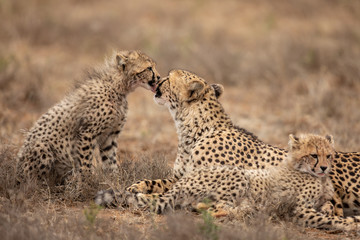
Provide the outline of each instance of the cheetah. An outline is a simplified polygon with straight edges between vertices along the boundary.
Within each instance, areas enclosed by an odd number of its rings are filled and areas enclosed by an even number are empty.
[[[170,190],[155,197],[140,193],[129,195],[126,203],[135,207],[149,207],[157,213],[161,214],[176,207],[184,208],[189,205],[196,205],[205,199],[210,199],[221,208],[226,211],[250,203],[267,207],[279,206],[289,210],[288,217],[298,224],[307,227],[348,231],[358,230],[360,226],[360,216],[346,217],[330,216],[322,212],[323,207],[332,199],[334,192],[333,185],[329,175],[335,153],[333,137],[328,135],[324,137],[310,134],[304,134],[297,137],[293,135],[289,135],[289,155],[278,167],[272,167],[265,169],[245,169],[234,166],[224,165],[204,167],[196,169],[176,182]]]
[[[90,69],[85,80],[77,84],[72,92],[68,94],[65,98],[40,117],[28,133],[26,139],[17,156],[16,171],[17,182],[22,182],[28,179],[37,179],[44,180],[55,179],[55,183],[61,183],[69,176],[77,172],[83,177],[91,173],[95,148],[99,149],[102,167],[106,171],[117,171],[116,157],[117,139],[125,123],[128,109],[126,96],[138,86],[143,87],[154,92],[160,76],[155,67],[155,63],[150,57],[139,51],[116,51],[112,56],[107,58],[101,67]]]
[[[265,143],[253,134],[242,128],[236,126],[225,112],[219,100],[223,92],[223,86],[219,84],[209,84],[203,79],[192,73],[182,70],[172,70],[167,77],[161,80],[158,84],[154,98],[156,103],[166,106],[174,119],[178,136],[178,151],[173,170],[173,177],[166,179],[148,180],[140,181],[127,188],[127,191],[135,193],[162,193],[168,191],[174,183],[193,171],[199,168],[213,166],[223,166],[227,165],[241,167],[247,169],[263,169],[279,165],[287,158],[288,151]],[[333,200],[336,215],[343,216],[343,208],[351,210],[360,209],[359,199],[360,181],[360,153],[348,153],[336,152],[333,161],[335,162],[329,176],[333,182],[336,193]],[[99,192],[97,199],[104,199],[100,194],[107,194],[106,202],[112,201],[116,196],[116,192],[109,190],[113,194],[108,194],[104,191]]]

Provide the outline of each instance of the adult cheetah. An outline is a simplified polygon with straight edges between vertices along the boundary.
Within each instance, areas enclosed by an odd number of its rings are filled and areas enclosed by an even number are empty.
[[[157,85],[155,100],[158,104],[167,106],[175,122],[178,135],[178,152],[174,167],[173,178],[168,179],[148,180],[141,181],[131,186],[127,190],[134,193],[140,192],[145,193],[162,193],[171,188],[172,184],[198,168],[216,165],[226,165],[237,166],[249,169],[262,169],[279,165],[287,156],[287,150],[266,144],[251,133],[234,125],[218,100],[224,90],[220,84],[209,84],[203,79],[192,73],[181,70],[174,70]],[[330,173],[330,177],[333,181],[336,193],[333,200],[336,214],[342,216],[342,203],[345,210],[355,210],[360,209],[359,201],[360,179],[360,153],[349,153],[335,152],[334,165]],[[111,201],[114,194],[107,194],[106,201]],[[101,191],[98,196],[99,200],[106,191]]]
[[[249,203],[260,209],[264,206],[266,208],[277,208],[281,207],[289,210],[287,217],[292,219],[300,225],[307,227],[321,228],[350,231],[360,229],[360,216],[348,217],[329,216],[322,211],[334,194],[334,189],[329,174],[335,153],[332,136],[323,137],[310,134],[297,136],[290,135],[289,146],[290,151],[286,160],[280,163],[278,167],[272,167],[265,169],[254,169],[250,170],[228,165],[204,167],[196,169],[176,182],[170,190],[153,198],[152,195],[140,193],[131,194],[126,198],[127,204],[136,207],[149,207],[160,214],[169,209],[191,205],[197,205],[205,199],[211,199],[216,207],[222,209],[223,213],[235,209],[248,208]],[[278,209],[267,210],[275,213]]]
[[[116,158],[117,138],[126,120],[127,112],[127,95],[139,86],[154,91],[156,84],[160,77],[155,67],[155,63],[150,57],[139,51],[118,51],[104,61],[103,66],[89,71],[87,78],[60,102],[51,108],[40,117],[28,133],[25,141],[18,154],[16,168],[16,177],[19,182],[35,178],[43,180],[55,179],[55,183],[61,183],[69,176],[77,172],[81,173],[82,177],[91,173],[95,147],[99,148],[103,169],[117,170]]]

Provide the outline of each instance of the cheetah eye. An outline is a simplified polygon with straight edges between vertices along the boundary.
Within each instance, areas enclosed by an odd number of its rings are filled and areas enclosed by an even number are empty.
[[[318,157],[318,155],[316,154],[311,154],[309,155],[315,159],[319,158]]]
[[[146,69],[152,71],[152,67],[149,67]]]
[[[331,155],[328,155],[326,156],[328,160],[329,159],[331,158]]]

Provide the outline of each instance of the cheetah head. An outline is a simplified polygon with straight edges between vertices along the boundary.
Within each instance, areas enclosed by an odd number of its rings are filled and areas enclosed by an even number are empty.
[[[149,57],[143,53],[139,51],[121,51],[116,53],[116,62],[118,70],[122,73],[126,75],[126,79],[128,79],[129,88],[132,92],[136,87],[140,86],[152,91],[155,92],[156,84],[159,80],[160,76],[155,67],[156,63]]]
[[[221,96],[223,92],[223,86],[219,84],[209,84],[203,79],[194,74],[187,71],[181,70],[172,70],[167,77],[161,80],[158,85],[156,89],[155,101],[159,104],[167,106],[170,110],[174,110],[180,108],[184,106],[188,106],[202,100],[206,99],[215,99],[215,100]]]
[[[333,137],[330,134],[324,137],[316,135],[310,134],[304,134],[297,137],[291,134],[289,137],[289,148],[290,152],[289,156],[290,158],[290,162],[294,168],[300,171],[309,173],[317,177],[323,177],[328,175],[330,171],[333,158],[335,153]]]

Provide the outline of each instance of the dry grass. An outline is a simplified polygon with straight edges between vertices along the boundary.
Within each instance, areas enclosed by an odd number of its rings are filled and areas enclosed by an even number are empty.
[[[47,214],[45,217],[37,214],[32,214],[15,211],[0,213],[0,219],[2,223],[0,226],[0,231],[3,239],[104,239],[112,239],[116,238],[125,239],[155,239],[159,240],[166,239],[225,239],[252,239],[256,240],[261,239],[299,239],[299,237],[291,236],[283,229],[261,222],[257,222],[257,226],[264,228],[255,234],[254,227],[238,226],[227,226],[219,225],[217,231],[211,235],[204,234],[204,222],[189,215],[179,214],[171,215],[165,217],[160,226],[155,223],[151,224],[151,216],[146,217],[144,222],[151,226],[147,230],[140,230],[135,226],[124,221],[116,222],[116,227],[112,219],[104,219],[98,216],[93,223],[80,212],[72,210],[60,213],[53,210],[47,210]],[[37,210],[45,210],[40,208]]]
[[[190,215],[161,217],[143,213],[138,215],[125,210],[101,210],[97,216],[95,223],[90,224],[82,210],[91,204],[93,194],[99,189],[111,186],[121,189],[139,179],[165,177],[176,156],[177,138],[173,122],[167,110],[155,105],[150,92],[138,90],[129,96],[129,117],[120,138],[118,151],[122,164],[120,177],[116,179],[97,172],[88,188],[70,184],[60,189],[38,189],[35,184],[16,188],[13,177],[15,156],[24,139],[23,134],[46,109],[62,98],[73,84],[74,80],[81,78],[83,69],[99,62],[114,49],[140,49],[157,60],[160,73],[165,76],[170,69],[181,68],[193,71],[211,82],[224,83],[225,91],[221,101],[235,123],[253,132],[266,142],[285,147],[288,133],[309,132],[334,134],[337,149],[345,151],[359,151],[360,141],[360,93],[360,18],[360,2],[337,0],[276,0],[269,2],[261,0],[243,1],[227,0],[220,3],[214,0],[156,1],[143,1],[43,0],[0,0],[0,227],[0,234],[5,239],[69,239],[99,238],[152,239],[182,238],[203,239],[207,236],[198,229],[204,219]],[[219,239],[281,239],[314,238],[339,239],[352,236],[341,234],[330,235],[322,231],[302,230],[279,221],[275,225],[263,216],[251,216],[255,223],[220,223]]]

